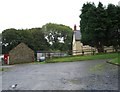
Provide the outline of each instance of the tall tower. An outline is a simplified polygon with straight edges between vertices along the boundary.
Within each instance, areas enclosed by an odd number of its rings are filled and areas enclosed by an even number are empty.
[[[73,32],[74,30],[73,37],[73,46],[72,44],[73,55],[80,55],[82,53],[82,49],[83,45],[81,42],[81,35],[80,30],[77,30],[77,26],[75,25],[74,24],[74,28]]]

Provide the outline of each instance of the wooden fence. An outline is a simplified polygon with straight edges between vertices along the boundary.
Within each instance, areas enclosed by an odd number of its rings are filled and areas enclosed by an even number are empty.
[[[97,49],[84,49],[81,51],[74,51],[76,50],[72,51],[73,56],[74,55],[93,55],[98,53]],[[120,48],[114,49],[116,48],[113,48],[105,47],[103,53],[109,53],[116,52],[120,52]]]
[[[37,54],[37,59],[38,61],[40,57],[50,58],[55,57],[63,57],[73,55],[94,55],[98,53],[97,49],[93,48],[89,49],[84,49],[81,51],[74,51],[76,50],[72,51],[73,50],[66,51],[60,52],[62,51],[38,51]],[[109,53],[116,52],[116,51],[116,49],[112,48],[104,48],[104,52],[102,53]],[[120,51],[120,49],[117,50],[118,51]]]
[[[48,58],[57,57],[63,57],[68,56],[68,52],[55,51],[37,51],[37,59],[39,62],[40,57],[44,57],[50,59]]]

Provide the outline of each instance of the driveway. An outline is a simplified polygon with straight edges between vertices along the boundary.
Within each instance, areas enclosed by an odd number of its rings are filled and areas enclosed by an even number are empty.
[[[61,63],[57,63],[39,64],[27,64],[15,65],[9,68],[9,70],[3,72],[2,75],[2,89],[5,90],[12,90],[10,87],[10,85],[17,83],[18,85],[16,89],[17,90],[118,90],[118,66],[113,65],[106,63],[106,60],[91,60],[89,61],[71,62]]]

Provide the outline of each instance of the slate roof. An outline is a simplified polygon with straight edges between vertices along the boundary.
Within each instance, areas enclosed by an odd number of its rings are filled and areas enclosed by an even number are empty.
[[[75,40],[79,41],[80,39],[81,41],[81,34],[80,30],[75,30],[77,31],[74,31],[75,36]]]

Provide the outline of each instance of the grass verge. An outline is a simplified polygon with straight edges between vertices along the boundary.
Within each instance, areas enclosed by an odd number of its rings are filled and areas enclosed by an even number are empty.
[[[117,65],[120,65],[120,53],[117,54],[119,55],[115,58],[107,62]]]
[[[94,55],[80,56],[72,56],[57,58],[53,58],[45,61],[48,63],[52,63],[61,62],[69,62],[78,61],[91,60],[104,59],[112,59],[117,57],[118,55],[118,53],[109,53],[105,54],[102,54]]]
[[[46,62],[42,62],[36,61],[33,63],[38,64],[46,64]]]
[[[0,72],[4,71],[8,71],[10,69],[8,68],[0,68]]]

